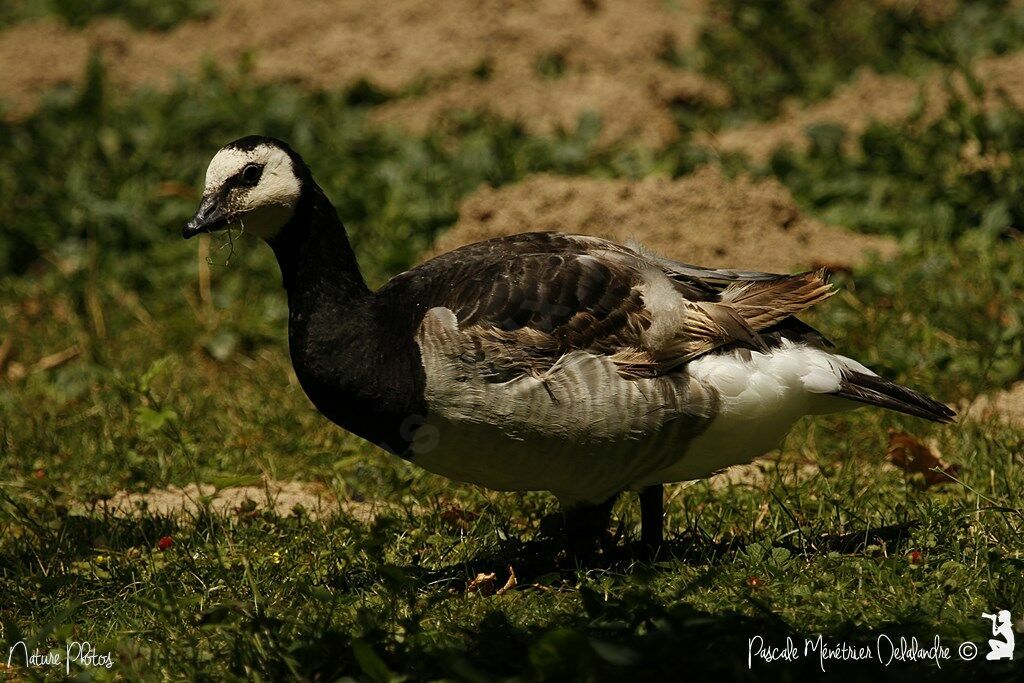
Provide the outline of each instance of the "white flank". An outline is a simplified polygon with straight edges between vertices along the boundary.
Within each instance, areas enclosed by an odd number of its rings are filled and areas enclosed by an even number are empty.
[[[430,414],[413,447],[415,463],[437,474],[499,490],[550,490],[564,502],[600,501],[619,491],[654,484],[702,478],[731,465],[749,462],[774,448],[802,415],[853,409],[857,404],[828,395],[839,388],[842,367],[865,371],[861,365],[843,357],[787,341],[772,353],[732,352],[702,356],[679,371],[655,379],[624,379],[609,359],[578,351],[563,356],[543,376],[525,376],[499,384],[482,380],[468,340],[450,310],[436,307],[428,312],[417,336],[427,380],[425,396]]]
[[[860,404],[829,395],[840,388],[841,372],[844,367],[873,374],[856,361],[784,339],[782,346],[769,353],[750,352],[749,356],[736,352],[706,355],[689,363],[686,370],[698,383],[713,389],[718,396],[717,414],[706,431],[691,442],[681,458],[669,468],[656,474],[644,484],[704,478],[725,467],[749,462],[777,447],[796,421],[804,415],[829,413],[855,409]]]

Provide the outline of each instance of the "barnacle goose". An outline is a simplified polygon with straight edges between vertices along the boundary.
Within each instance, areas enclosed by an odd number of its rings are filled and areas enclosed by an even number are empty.
[[[375,292],[368,289],[335,209],[299,155],[281,140],[251,135],[227,144],[210,161],[201,205],[182,233],[186,237],[237,226],[266,240],[277,256],[288,298],[290,354],[297,377],[312,403],[331,421],[390,452],[448,478],[500,490],[546,490],[555,494],[566,511],[568,539],[578,546],[607,524],[611,503],[623,490],[641,490],[642,540],[656,544],[662,537],[662,483],[699,479],[732,465],[746,463],[774,448],[800,416],[848,410],[867,403],[938,422],[951,422],[955,413],[931,398],[882,378],[854,360],[831,352],[832,344],[794,316],[834,293],[823,271],[789,275],[702,268],[663,258],[642,249],[588,236],[534,232],[487,240],[451,251],[399,275]]]

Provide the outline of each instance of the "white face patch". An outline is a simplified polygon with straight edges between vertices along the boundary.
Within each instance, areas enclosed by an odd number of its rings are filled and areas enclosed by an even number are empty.
[[[240,186],[232,188],[222,202],[222,206],[233,218],[229,227],[243,229],[264,239],[270,239],[278,234],[291,217],[301,194],[301,183],[294,170],[291,159],[285,151],[268,144],[261,144],[250,150],[242,150],[228,147],[220,150],[211,161],[206,176],[204,196],[219,194],[227,181],[234,177],[250,164],[258,164],[263,166],[262,174],[256,186]]]

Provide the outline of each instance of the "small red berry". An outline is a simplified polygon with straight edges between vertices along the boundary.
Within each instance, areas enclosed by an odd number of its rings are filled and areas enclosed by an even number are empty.
[[[908,559],[911,564],[919,564],[922,562],[923,558],[921,551],[917,550],[912,550],[908,555]]]
[[[757,577],[751,576],[746,579],[747,586],[751,588],[756,588],[760,586],[762,581]]]
[[[158,543],[158,547],[160,551],[165,551],[172,547],[174,543],[173,537],[168,536],[164,536],[159,539]]]
[[[45,469],[39,468],[34,471],[34,477],[37,479],[43,479],[46,477],[46,473]]]

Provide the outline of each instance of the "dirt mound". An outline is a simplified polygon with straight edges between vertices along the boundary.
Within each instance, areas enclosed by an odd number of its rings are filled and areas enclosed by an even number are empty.
[[[364,78],[387,90],[398,91],[426,84],[424,96],[398,102],[381,113],[382,119],[422,128],[445,110],[485,108],[522,119],[533,129],[548,131],[559,126],[574,126],[581,112],[594,110],[603,118],[607,138],[634,132],[650,143],[661,143],[676,134],[666,105],[673,101],[703,100],[724,101],[726,91],[694,74],[671,69],[661,57],[668,52],[694,44],[707,0],[643,0],[633,3],[613,3],[602,0],[525,0],[453,0],[441,3],[418,0],[352,0],[342,3],[319,0],[286,3],[269,0],[219,0],[216,14],[207,20],[187,22],[165,33],[138,32],[118,20],[99,20],[78,31],[49,20],[17,25],[0,33],[0,94],[12,103],[15,116],[31,111],[42,93],[56,85],[80,81],[90,49],[101,49],[114,82],[121,85],[168,84],[176,74],[193,72],[207,59],[230,68],[244,55],[252,54],[255,77],[265,80],[293,80],[315,88],[338,87]]]
[[[485,111],[522,123],[527,130],[537,135],[575,129],[582,115],[593,112],[599,116],[602,126],[598,143],[604,145],[627,138],[651,147],[661,147],[678,137],[678,129],[673,120],[669,106],[672,102],[703,102],[721,106],[729,100],[726,88],[693,73],[676,71],[654,63],[645,64],[632,62],[616,70],[581,70],[568,74],[553,83],[532,78],[526,63],[505,65],[486,81],[464,79],[419,98],[395,100],[374,111],[373,118],[379,123],[395,125],[421,134],[443,120],[450,111]]]
[[[95,510],[125,517],[147,514],[166,516],[195,516],[207,503],[212,512],[220,514],[246,514],[259,511],[271,511],[281,516],[288,516],[300,509],[308,516],[315,519],[341,514],[349,516],[360,521],[371,521],[376,515],[390,506],[382,503],[368,503],[349,501],[338,501],[327,486],[317,483],[263,479],[258,485],[225,487],[220,489],[208,484],[198,486],[194,483],[181,488],[175,486],[138,493],[123,491],[95,505]],[[89,512],[85,505],[77,513]]]
[[[766,161],[776,149],[786,145],[802,147],[808,143],[806,132],[810,126],[825,123],[841,125],[855,138],[873,121],[890,124],[906,121],[921,105],[924,109],[923,122],[931,121],[943,111],[948,100],[944,74],[936,73],[920,81],[901,76],[881,75],[869,70],[862,70],[851,82],[838,88],[831,98],[804,108],[791,107],[773,121],[730,129],[713,136],[706,136],[701,140],[722,152],[741,152],[758,162]],[[1024,107],[1024,51],[980,61],[976,73],[988,89],[985,107],[1001,106],[1000,94],[1005,94],[1017,107]],[[966,93],[962,82],[957,86]]]
[[[855,234],[802,216],[788,191],[776,181],[728,180],[718,169],[707,167],[690,176],[675,180],[652,178],[639,181],[534,176],[518,184],[498,189],[482,188],[462,203],[458,224],[439,238],[435,254],[475,241],[525,231],[546,230],[597,235],[620,241],[635,239],[665,256],[702,265],[785,271],[821,265],[846,268],[864,263],[872,251],[885,258],[896,254],[896,243],[888,238]]]
[[[659,146],[675,138],[678,132],[670,111],[671,103],[701,102],[723,107],[729,101],[728,89],[697,74],[668,67],[663,57],[666,52],[695,43],[704,3],[697,0],[685,2],[592,3],[600,9],[588,10],[588,2],[535,3],[527,14],[511,13],[491,30],[476,37],[483,42],[477,54],[482,57],[490,75],[483,79],[466,74],[419,97],[399,100],[376,111],[376,119],[419,131],[425,130],[451,110],[487,110],[522,122],[534,133],[575,128],[581,114],[595,111],[603,121],[602,140],[606,142],[632,135],[647,145]]]
[[[1024,381],[1015,384],[1008,389],[977,398],[965,408],[964,415],[969,419],[980,420],[997,419],[1014,426],[1024,428]]]

